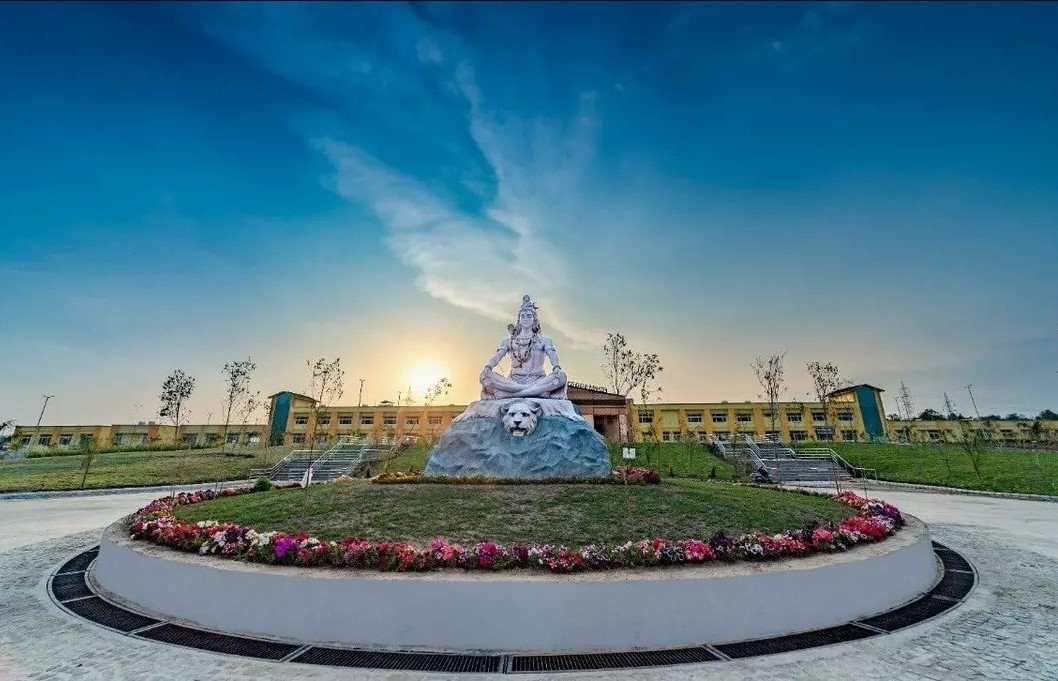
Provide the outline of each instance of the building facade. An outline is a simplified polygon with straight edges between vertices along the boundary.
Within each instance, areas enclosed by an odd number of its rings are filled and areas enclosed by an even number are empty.
[[[809,441],[898,441],[952,443],[960,440],[965,428],[984,431],[992,441],[1013,444],[1037,442],[1058,443],[1058,421],[902,421],[885,419],[880,388],[863,384],[831,392],[827,403],[787,401],[777,403],[774,412],[767,402],[661,403],[637,406],[628,399],[595,386],[571,383],[567,391],[579,414],[609,441],[707,441],[711,436],[726,442],[742,435],[792,442]],[[170,444],[219,446],[223,443],[250,446],[269,444],[292,447],[327,446],[343,436],[362,436],[378,441],[410,435],[438,438],[467,405],[398,405],[388,402],[367,406],[327,406],[317,412],[313,398],[287,390],[271,395],[268,424],[232,424],[225,435],[223,424],[182,424],[178,433],[174,425],[150,423],[78,426],[17,426],[10,444],[17,448],[78,448],[94,442],[100,447],[115,448]]]

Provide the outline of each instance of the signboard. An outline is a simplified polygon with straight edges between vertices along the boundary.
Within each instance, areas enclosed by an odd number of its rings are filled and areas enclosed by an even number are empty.
[[[622,453],[623,459],[636,459],[636,452],[635,448],[622,447]]]

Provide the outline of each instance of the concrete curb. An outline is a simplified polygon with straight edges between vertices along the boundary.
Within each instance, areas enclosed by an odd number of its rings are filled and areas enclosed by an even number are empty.
[[[868,491],[872,489],[886,489],[930,493],[985,497],[1058,503],[1058,496],[1039,495],[1019,493],[998,492],[907,483],[886,481],[868,481]],[[818,483],[791,483],[786,486],[812,488],[833,489],[834,485],[831,481]],[[854,481],[843,481],[842,487],[854,492],[862,491],[863,486]]]
[[[32,492],[10,492],[0,493],[0,501],[24,499],[41,499],[71,497],[82,497],[105,496],[154,492],[161,493],[169,493],[174,489],[172,485],[162,486],[111,488],[103,488],[79,490],[46,491]],[[183,492],[192,491],[214,487],[218,482],[203,482],[186,485],[179,485],[175,488],[177,492]],[[219,483],[220,487],[241,486],[251,484],[248,480],[223,481]]]

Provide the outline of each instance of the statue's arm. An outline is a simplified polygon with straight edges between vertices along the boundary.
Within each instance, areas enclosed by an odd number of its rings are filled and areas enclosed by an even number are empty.
[[[547,337],[543,337],[543,350],[550,361],[552,365],[552,371],[561,371],[560,361],[554,345],[551,339]]]
[[[494,369],[509,351],[510,347],[510,343],[509,339],[505,339],[500,344],[495,354],[490,358],[486,364],[486,369],[490,371]]]

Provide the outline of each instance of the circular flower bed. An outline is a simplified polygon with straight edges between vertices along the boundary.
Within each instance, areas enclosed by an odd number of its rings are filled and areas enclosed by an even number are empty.
[[[348,538],[338,541],[322,541],[305,533],[260,532],[240,525],[213,521],[184,522],[171,515],[174,507],[225,497],[258,492],[260,488],[246,487],[185,493],[159,499],[133,514],[130,526],[131,537],[188,552],[225,557],[259,563],[304,566],[323,566],[390,571],[424,571],[442,568],[458,568],[466,570],[498,570],[518,568],[533,568],[561,572],[706,563],[716,561],[767,560],[846,550],[858,544],[879,541],[896,532],[905,523],[898,509],[881,501],[870,501],[846,491],[837,497],[860,512],[838,524],[812,525],[776,534],[757,532],[733,536],[718,532],[708,539],[645,539],[613,546],[588,545],[577,548],[556,545],[516,544],[508,547],[488,540],[467,547],[438,537],[422,548],[406,542]],[[280,487],[301,487],[297,482]]]

